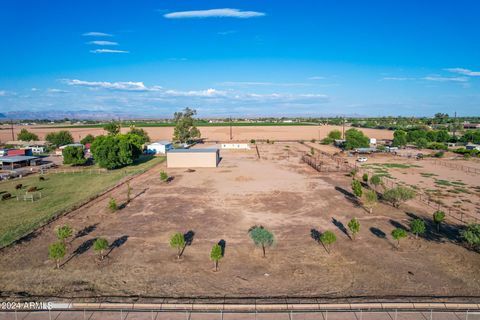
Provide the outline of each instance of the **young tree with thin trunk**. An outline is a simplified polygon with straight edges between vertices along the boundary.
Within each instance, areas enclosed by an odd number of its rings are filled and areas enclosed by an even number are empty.
[[[112,198],[111,196],[108,204],[108,208],[113,212],[115,212],[118,208],[116,201],[113,197]]]
[[[348,227],[352,235],[352,240],[356,240],[355,239],[356,234],[360,231],[360,225],[359,221],[355,218],[353,218],[349,221],[348,226]]]
[[[55,261],[56,265],[56,268],[59,269],[60,267],[60,260],[63,259],[66,254],[66,247],[64,243],[62,242],[58,242],[51,244],[49,247],[49,257],[50,259]]]
[[[99,238],[95,240],[93,247],[95,252],[99,254],[102,260],[104,259],[106,250],[108,249],[109,245],[108,241],[104,238]]]
[[[273,245],[275,240],[273,234],[262,226],[255,226],[251,228],[250,227],[249,234],[255,245],[261,247],[263,252],[263,256],[265,259],[266,255],[266,247],[269,247]]]
[[[410,223],[410,229],[413,234],[415,234],[415,237],[417,240],[418,236],[419,235],[424,234],[426,230],[426,226],[424,221],[421,219],[418,218],[413,220]]]
[[[131,201],[131,197],[132,187],[131,189],[130,184],[131,183],[127,182],[127,204]]]
[[[359,181],[354,179],[351,185],[353,193],[357,198],[361,198],[361,197],[363,193],[361,183]]]
[[[326,231],[320,235],[320,240],[324,246],[328,254],[329,253],[331,252],[331,245],[332,245],[336,242],[336,238],[335,234],[331,231]]]
[[[73,234],[73,230],[70,226],[66,225],[59,227],[56,229],[56,233],[58,240],[59,240],[64,244],[66,244],[66,240],[72,236]]]
[[[220,245],[219,244],[215,244],[212,248],[210,255],[210,259],[214,262],[215,269],[215,273],[218,269],[218,265],[220,259],[221,260],[223,258],[222,253],[222,249]]]
[[[373,190],[367,190],[364,192],[363,203],[365,208],[367,208],[370,214],[373,212],[373,208],[378,204],[378,200],[377,193]]]
[[[391,233],[392,237],[397,241],[397,243],[396,247],[399,248],[400,246],[400,240],[403,238],[407,237],[407,233],[404,229],[400,228],[395,228]]]
[[[414,190],[410,188],[406,187],[397,186],[384,192],[383,197],[386,201],[391,203],[393,207],[397,208],[403,203],[414,198],[416,194]]]
[[[440,228],[441,224],[445,219],[445,212],[439,210],[435,212],[434,212],[433,216],[433,220],[436,225],[437,232],[440,232]]]
[[[186,244],[185,238],[183,233],[179,232],[173,234],[170,239],[170,247],[177,249],[177,259],[180,259],[183,254]]]
[[[382,183],[381,178],[379,175],[373,175],[370,179],[370,183],[376,188]]]

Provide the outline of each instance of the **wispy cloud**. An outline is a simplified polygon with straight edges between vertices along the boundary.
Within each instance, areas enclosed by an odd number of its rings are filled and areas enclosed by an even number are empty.
[[[54,88],[49,88],[48,90],[47,88],[47,93],[67,93],[70,92],[65,90]]]
[[[306,86],[310,86],[310,84],[306,83],[289,83],[269,82],[265,82],[245,81],[229,81],[225,82],[222,82],[217,85],[224,86],[232,87],[239,86],[239,87],[246,86],[274,86],[287,87]]]
[[[4,90],[0,90],[0,96],[6,96],[7,94],[8,93]]]
[[[96,49],[94,50],[90,50],[91,53],[109,53],[116,53],[127,54],[131,52],[123,50],[105,49]]]
[[[118,42],[108,41],[98,40],[100,41],[92,41],[88,42],[88,44],[104,46],[114,46],[118,45]]]
[[[226,36],[227,35],[233,34],[237,32],[236,30],[227,30],[229,31],[225,31],[217,32],[218,35]]]
[[[396,81],[402,81],[413,80],[416,78],[406,77],[384,77],[383,80]]]
[[[434,76],[429,76],[421,78],[423,80],[441,82],[467,82],[468,80],[468,78],[464,77],[452,77]]]
[[[224,8],[219,9],[200,10],[190,11],[173,12],[165,14],[164,15],[165,18],[171,18],[175,19],[182,18],[204,18],[219,17],[242,18],[246,18],[261,17],[266,15],[262,12],[250,11],[242,11],[238,9]]]
[[[459,74],[469,76],[480,76],[480,71],[473,71],[468,69],[462,68],[447,68],[443,70],[445,70],[450,72]]]
[[[126,82],[117,82],[95,81],[86,81],[75,79],[62,79],[61,81],[71,86],[77,86],[93,88],[99,89],[100,88],[113,90],[126,91],[157,91],[162,88],[159,86],[155,86],[149,87],[145,86],[143,82],[134,82],[130,81]]]
[[[83,33],[82,36],[86,36],[99,37],[110,37],[114,36],[111,34],[100,32],[86,32],[88,33]]]
[[[321,80],[325,79],[325,77],[319,76],[312,76],[307,79],[309,80]]]
[[[170,96],[185,97],[223,97],[227,95],[228,94],[224,91],[220,91],[212,88],[208,88],[210,89],[202,90],[183,91],[173,90],[169,90],[165,91],[165,94]]]

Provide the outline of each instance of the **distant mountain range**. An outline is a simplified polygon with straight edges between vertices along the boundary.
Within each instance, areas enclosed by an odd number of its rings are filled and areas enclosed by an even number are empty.
[[[0,113],[0,118],[6,118],[6,116],[2,113]]]

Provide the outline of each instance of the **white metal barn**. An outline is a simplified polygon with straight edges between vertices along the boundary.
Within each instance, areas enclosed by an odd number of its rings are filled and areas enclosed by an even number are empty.
[[[194,167],[201,168],[217,167],[220,160],[220,156],[219,149],[213,148],[205,148],[203,149],[174,149],[167,152],[167,168],[192,168]]]
[[[147,153],[152,154],[164,154],[168,151],[172,149],[173,149],[173,144],[169,141],[158,141],[147,145]]]

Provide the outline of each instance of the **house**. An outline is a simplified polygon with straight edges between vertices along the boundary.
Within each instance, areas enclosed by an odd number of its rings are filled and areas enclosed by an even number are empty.
[[[198,168],[217,167],[220,160],[220,154],[219,149],[215,148],[206,148],[202,149],[173,149],[167,152],[167,168]]]
[[[79,143],[72,143],[74,144],[69,144],[61,146],[57,149],[55,151],[55,155],[60,156],[64,155],[63,154],[63,150],[67,147],[83,147],[81,148],[85,149],[85,146],[83,144]]]
[[[375,138],[370,138],[369,141],[370,146],[374,147],[375,146],[377,145],[377,139]]]
[[[173,144],[169,141],[164,140],[162,141],[158,141],[147,145],[147,150],[145,151],[149,154],[164,154],[168,151],[173,149]]]
[[[34,156],[29,156],[19,155],[17,156],[8,156],[0,157],[0,163],[2,170],[13,170],[16,168],[28,166],[33,166],[38,164],[39,158]]]
[[[355,148],[353,151],[353,152],[361,154],[369,154],[377,151],[377,149],[373,147],[369,148]]]
[[[463,125],[464,129],[480,129],[480,124],[468,123],[464,123]]]
[[[221,144],[221,148],[224,149],[241,149],[250,150],[250,146],[246,143],[239,143],[241,144],[235,143],[224,143],[226,144]]]
[[[20,149],[0,149],[0,157],[7,156],[32,156],[33,154],[32,149],[28,148],[24,148]]]
[[[468,144],[464,147],[468,150],[476,150],[480,151],[480,145],[471,143]]]

